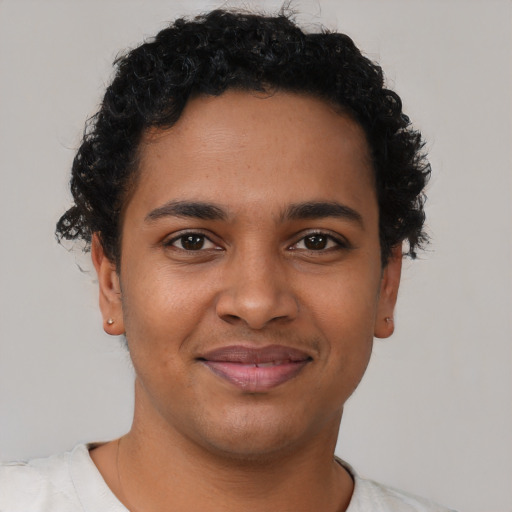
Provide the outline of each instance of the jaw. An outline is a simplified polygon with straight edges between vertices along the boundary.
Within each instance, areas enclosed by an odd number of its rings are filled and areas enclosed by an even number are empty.
[[[160,446],[168,448],[170,452],[189,453],[196,457],[241,464],[265,464],[292,456],[301,450],[307,450],[309,446],[328,445],[332,456],[337,440],[342,414],[342,407],[320,417],[316,414],[316,421],[311,424],[311,415],[308,402],[297,398],[293,409],[287,408],[284,415],[282,400],[286,397],[278,394],[236,392],[236,399],[231,390],[228,400],[224,400],[218,407],[206,408],[199,403],[197,410],[190,411],[190,404],[184,404],[187,414],[180,413],[176,407],[163,410],[158,409],[139,378],[135,380],[135,408],[131,434],[135,436],[141,446],[146,444],[149,432],[152,440]]]

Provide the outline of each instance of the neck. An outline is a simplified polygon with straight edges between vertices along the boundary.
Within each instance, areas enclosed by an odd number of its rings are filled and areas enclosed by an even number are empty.
[[[118,443],[112,443],[104,449],[105,457],[93,456],[95,462],[113,491],[131,512],[160,512],[165,510],[227,512],[243,510],[247,512],[266,510],[293,510],[297,512],[316,510],[334,512],[345,511],[352,495],[353,485],[351,477],[333,458],[341,416],[336,417],[308,442],[297,442],[282,449],[266,454],[234,455],[211,449],[207,449],[173,429],[161,418],[157,416],[148,421],[148,414],[138,414],[137,407],[132,428]],[[106,463],[102,465],[102,459],[110,464],[108,472]],[[110,448],[110,455],[105,454]]]
[[[293,456],[287,454],[278,460],[273,457],[258,461],[254,460],[247,461],[211,456],[198,458],[196,450],[184,451],[173,446],[165,449],[160,446],[151,445],[132,429],[122,440],[119,451],[118,468],[122,484],[122,500],[132,512],[174,510],[188,511],[207,510],[211,512],[278,510],[310,511],[319,510],[336,512],[347,509],[353,487],[352,480],[341,466],[334,461],[332,452],[323,454],[313,448],[302,450]]]

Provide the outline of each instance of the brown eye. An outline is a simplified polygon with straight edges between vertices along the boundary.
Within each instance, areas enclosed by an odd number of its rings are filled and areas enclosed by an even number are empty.
[[[183,254],[187,253],[198,252],[196,253],[214,250],[221,250],[221,247],[216,244],[206,235],[199,232],[187,232],[168,240],[163,241],[163,247],[175,250],[182,251]]]
[[[315,234],[304,237],[304,246],[309,250],[322,250],[326,248],[329,240],[327,236],[320,234]]]
[[[343,238],[321,232],[314,233],[310,233],[303,237],[296,243],[288,248],[292,250],[298,250],[322,253],[338,250],[349,249],[350,247],[349,243]]]
[[[193,251],[199,250],[203,248],[205,244],[205,236],[197,234],[188,234],[190,235],[185,235],[176,240],[181,242],[180,244],[183,249]]]

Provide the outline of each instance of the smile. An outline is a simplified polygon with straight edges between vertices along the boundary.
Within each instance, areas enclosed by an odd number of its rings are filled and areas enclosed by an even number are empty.
[[[267,391],[290,380],[299,374],[312,358],[302,351],[287,347],[275,345],[261,348],[253,348],[241,346],[224,347],[209,353],[198,359],[218,376],[244,391],[255,393]]]

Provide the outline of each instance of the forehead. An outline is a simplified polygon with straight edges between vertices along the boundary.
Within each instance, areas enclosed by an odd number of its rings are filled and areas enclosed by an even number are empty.
[[[316,98],[300,94],[279,92],[271,95],[238,91],[229,91],[218,97],[198,97],[188,102],[179,120],[172,128],[165,130],[153,129],[146,134],[139,150],[139,180],[134,194],[147,201],[146,208],[174,199],[190,199],[216,201],[229,199],[232,207],[268,202],[273,198],[283,206],[288,202],[304,201],[317,199],[337,201],[341,192],[346,200],[359,202],[375,196],[374,178],[365,136],[361,127],[347,115],[339,112],[326,102]]]

